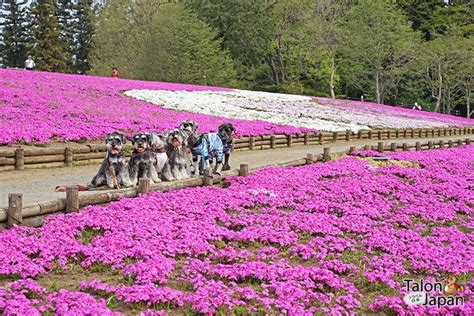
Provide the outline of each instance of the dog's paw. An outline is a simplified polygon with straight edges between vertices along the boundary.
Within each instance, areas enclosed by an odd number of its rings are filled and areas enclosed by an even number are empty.
[[[226,171],[231,170],[231,166],[229,164],[225,164],[224,166],[223,164],[222,171]]]

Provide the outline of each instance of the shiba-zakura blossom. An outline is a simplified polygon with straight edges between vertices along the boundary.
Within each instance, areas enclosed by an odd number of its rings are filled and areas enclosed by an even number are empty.
[[[407,306],[402,298],[405,293],[404,279],[422,278],[442,282],[450,275],[465,281],[472,272],[472,260],[474,256],[473,213],[474,145],[450,149],[410,152],[387,153],[393,163],[377,167],[365,158],[350,156],[326,163],[290,168],[266,168],[246,177],[231,177],[227,188],[210,187],[190,188],[163,193],[157,192],[131,199],[122,199],[105,206],[89,206],[77,213],[52,215],[41,228],[18,227],[0,232],[0,313],[38,315],[49,311],[63,316],[79,311],[92,314],[113,315],[117,313],[110,299],[148,315],[161,315],[197,312],[209,314],[239,312],[299,315],[328,314],[349,314],[363,312],[391,312],[403,314],[474,314],[474,304],[470,299],[474,283],[466,281],[459,295],[465,298],[465,305],[451,307]],[[51,288],[44,279],[54,278],[58,270],[79,269],[89,270],[101,266],[103,276],[71,283],[68,290]]]

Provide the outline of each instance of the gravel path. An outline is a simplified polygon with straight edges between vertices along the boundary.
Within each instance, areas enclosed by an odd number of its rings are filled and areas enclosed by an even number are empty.
[[[4,172],[0,173],[0,207],[8,205],[8,193],[23,193],[23,204],[46,201],[66,196],[64,192],[54,192],[54,188],[59,185],[87,184],[95,174],[98,169],[98,165],[89,165],[80,167],[32,170]],[[237,152],[233,153],[231,160],[232,167],[236,168],[242,163],[246,163],[253,167],[257,167],[294,160],[306,157],[306,153],[313,153],[318,154],[322,153],[324,147],[330,147],[332,152],[337,152],[347,150],[353,145],[358,148],[368,144],[376,145],[379,140],[363,140],[359,141],[345,142],[344,141],[330,144],[310,146],[299,146],[295,147],[270,150],[264,150]],[[425,142],[431,139],[424,138],[422,139],[412,139],[384,140],[385,144],[405,142],[413,144],[417,141]],[[466,139],[465,135],[461,136],[457,136],[434,138],[430,140],[436,140],[440,139],[447,140],[451,139],[454,140],[461,138]],[[80,192],[81,195],[90,194],[90,192]]]

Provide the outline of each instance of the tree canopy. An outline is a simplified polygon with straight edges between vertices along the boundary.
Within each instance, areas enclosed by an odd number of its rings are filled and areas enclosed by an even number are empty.
[[[472,98],[474,17],[472,4],[465,0],[258,0],[107,0],[105,6],[94,7],[91,0],[70,1],[60,0],[13,1],[4,0],[1,13],[0,52],[1,63],[8,67],[22,67],[26,55],[31,52],[39,70],[88,73],[109,76],[113,67],[119,68],[122,77],[129,78],[221,85],[268,91],[346,98],[358,98],[393,105],[411,106],[416,102],[422,104],[424,109],[448,113],[455,109],[468,116],[474,111],[470,110]]]

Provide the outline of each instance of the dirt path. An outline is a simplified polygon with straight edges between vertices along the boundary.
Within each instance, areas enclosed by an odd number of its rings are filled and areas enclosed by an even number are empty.
[[[45,169],[6,172],[0,173],[0,207],[8,205],[8,193],[23,193],[23,204],[46,201],[65,196],[65,193],[58,192],[54,192],[54,188],[59,185],[86,184],[91,180],[98,168],[98,165],[69,168]],[[313,153],[318,154],[322,153],[324,147],[330,147],[332,152],[338,152],[347,150],[352,146],[359,148],[366,144],[374,145],[378,143],[378,140],[360,140],[362,141],[343,142],[345,141],[330,144],[310,146],[299,146],[295,147],[270,150],[246,151],[233,153],[231,160],[232,167],[236,168],[242,163],[246,163],[253,167],[259,167],[298,159],[306,157],[306,153]],[[423,139],[389,140],[384,141],[386,145],[396,141],[397,143],[404,142],[413,144],[417,141],[425,142],[430,139],[424,138]],[[432,140],[442,139],[445,140],[458,140],[460,136],[433,138]],[[81,196],[90,192],[80,192]],[[465,139],[466,135],[461,138]]]

